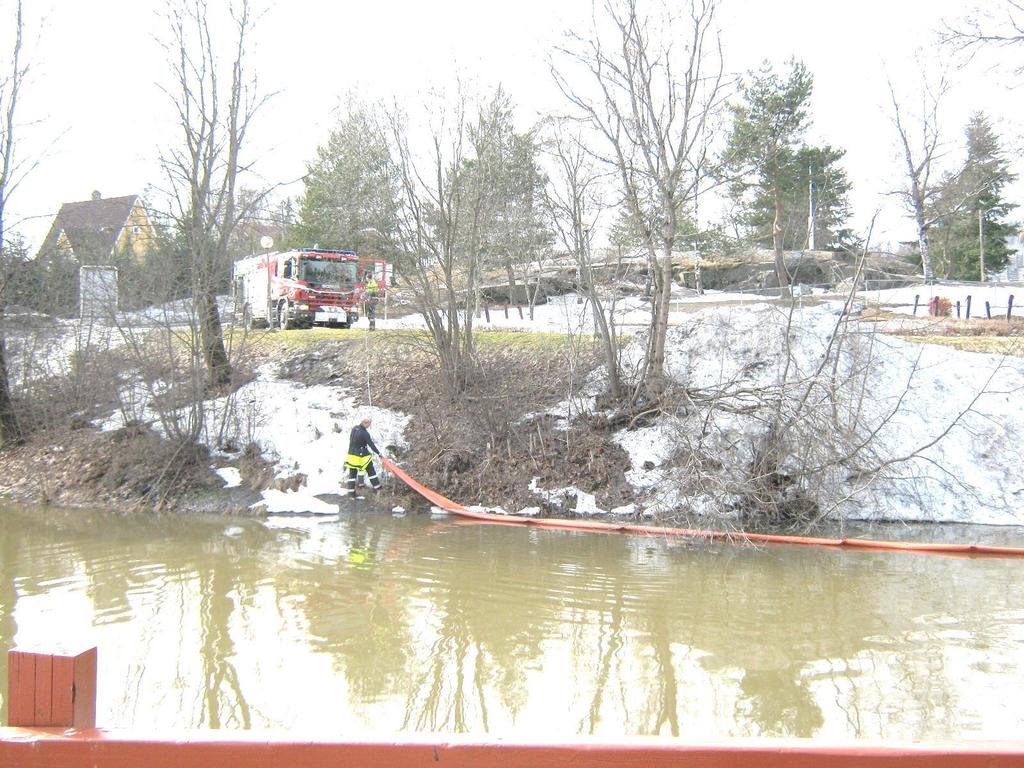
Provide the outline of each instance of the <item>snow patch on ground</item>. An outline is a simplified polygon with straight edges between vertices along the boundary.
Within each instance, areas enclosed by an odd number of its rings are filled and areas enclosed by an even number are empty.
[[[217,475],[221,477],[225,484],[224,487],[229,488],[237,487],[241,485],[242,480],[240,471],[234,467],[221,467],[214,470]]]
[[[651,489],[660,482],[662,471],[655,469],[660,467],[671,458],[675,451],[673,435],[675,431],[684,427],[674,419],[666,418],[654,426],[636,429],[631,431],[621,430],[614,435],[613,440],[620,445],[630,458],[632,467],[626,474],[627,481],[636,489],[641,490]]]
[[[339,505],[325,502],[307,493],[301,492],[284,492],[272,489],[263,491],[263,499],[254,506],[263,506],[268,513],[301,513],[321,515],[339,514]]]
[[[595,495],[584,491],[574,486],[570,486],[554,489],[543,489],[539,487],[539,477],[533,477],[529,486],[529,490],[543,499],[547,503],[564,508],[569,499],[575,498],[576,504],[571,511],[581,515],[602,515],[607,514],[607,510],[602,509],[597,505]]]
[[[364,418],[372,418],[371,434],[382,452],[388,446],[405,447],[403,433],[410,417],[385,409],[361,405],[343,388],[320,385],[310,386],[278,378],[272,364],[259,369],[257,378],[230,395],[204,402],[204,427],[199,440],[215,455],[234,457],[248,445],[255,444],[264,458],[276,465],[276,477],[286,479],[302,473],[306,481],[295,491],[266,490],[261,503],[271,512],[310,512],[325,514],[337,512],[337,505],[326,505],[315,496],[325,494],[341,494],[344,478],[343,463],[348,450],[349,432]],[[130,413],[118,411],[100,422],[104,430],[122,428],[129,419],[145,420],[162,433],[161,420],[139,392],[140,405]],[[189,415],[182,411],[176,416],[184,421]]]
[[[372,418],[371,434],[380,449],[386,452],[386,446],[405,447],[403,432],[410,417],[384,409],[359,405],[354,398],[338,388],[320,385],[308,386],[277,379],[269,369],[263,368],[258,379],[242,388],[232,396],[236,407],[228,409],[226,400],[213,412],[223,414],[221,425],[234,435],[234,442],[241,447],[252,441],[258,445],[263,456],[276,464],[278,477],[283,478],[302,473],[306,479],[301,489],[284,494],[292,505],[305,505],[307,512],[325,508],[316,495],[341,493],[343,481],[343,463],[348,450],[349,432],[363,418]],[[215,420],[205,436],[208,446],[219,442],[222,434]],[[284,500],[275,498],[274,504],[283,504]]]

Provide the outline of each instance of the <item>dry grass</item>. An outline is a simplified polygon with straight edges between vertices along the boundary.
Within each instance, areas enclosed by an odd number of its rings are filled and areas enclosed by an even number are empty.
[[[897,336],[909,342],[935,344],[950,347],[964,351],[1024,357],[1024,338],[1016,336],[950,335],[909,335],[901,334]]]
[[[268,332],[264,331],[250,332],[245,342],[253,352],[261,356],[273,355],[304,350],[337,342],[357,343],[361,345],[367,343],[373,347],[388,350],[396,347],[429,346],[431,342],[427,331],[418,329],[381,329],[370,333],[364,328],[347,329],[318,328]],[[475,333],[476,346],[480,351],[506,349],[549,351],[561,350],[571,343],[578,343],[578,339],[563,333],[503,330],[499,331],[480,330]],[[233,341],[236,345],[241,341],[242,333],[236,330]],[[623,336],[623,343],[629,342],[628,336]]]

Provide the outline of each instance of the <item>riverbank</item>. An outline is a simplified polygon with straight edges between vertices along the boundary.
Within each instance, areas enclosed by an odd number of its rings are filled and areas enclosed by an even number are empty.
[[[984,354],[919,342],[925,326],[874,314],[850,319],[828,303],[793,309],[765,304],[717,306],[690,312],[670,332],[666,369],[673,383],[659,400],[625,411],[604,404],[601,356],[583,323],[573,325],[574,302],[553,303],[536,319],[533,332],[503,326],[501,317],[477,335],[477,372],[469,388],[453,398],[440,384],[426,335],[408,318],[372,334],[360,329],[274,332],[250,338],[236,389],[206,403],[206,429],[193,449],[184,450],[158,437],[157,419],[125,418],[125,410],[34,435],[26,445],[0,453],[0,491],[23,499],[59,503],[247,514],[272,511],[336,514],[349,429],[365,415],[374,419],[373,432],[381,447],[421,481],[466,504],[512,513],[637,518],[689,526],[800,529],[842,519],[914,520],[1021,525],[1024,476],[1020,442],[1024,418],[1016,404],[1024,387],[1024,360],[1014,355],[1021,338],[1003,334],[1000,348],[1010,354]],[[404,488],[390,484],[384,492],[389,504],[406,507],[419,503]],[[645,340],[639,328],[623,352],[626,371],[633,365]]]

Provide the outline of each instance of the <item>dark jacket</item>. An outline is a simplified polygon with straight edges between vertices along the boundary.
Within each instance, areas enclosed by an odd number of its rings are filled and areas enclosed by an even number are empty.
[[[375,444],[368,431],[362,424],[357,424],[351,431],[350,436],[349,453],[358,456],[364,456],[369,455],[370,451],[380,456],[380,452]]]

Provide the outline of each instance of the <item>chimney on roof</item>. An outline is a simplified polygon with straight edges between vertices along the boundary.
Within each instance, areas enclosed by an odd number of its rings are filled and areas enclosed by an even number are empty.
[[[102,197],[100,191],[97,190],[92,192],[91,196],[91,200],[96,201],[100,200]]]

